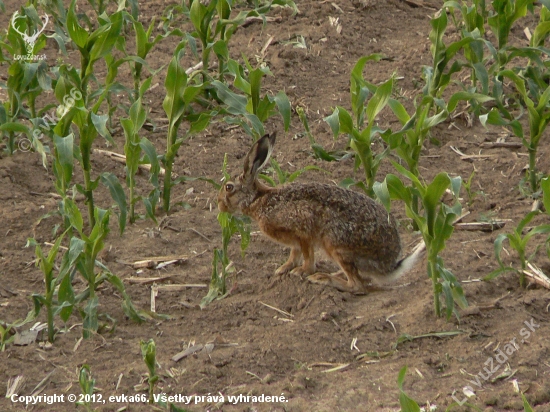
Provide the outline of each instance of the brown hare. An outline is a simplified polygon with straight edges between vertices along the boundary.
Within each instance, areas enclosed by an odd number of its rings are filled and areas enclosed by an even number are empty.
[[[272,239],[291,247],[290,257],[274,274],[281,275],[289,272],[300,276],[307,275],[309,281],[319,284],[330,285],[340,290],[355,293],[364,293],[371,276],[387,282],[398,278],[412,268],[425,250],[424,244],[420,243],[409,257],[400,260],[401,248],[400,237],[394,220],[382,206],[366,195],[336,186],[317,183],[296,183],[274,188],[267,186],[257,179],[259,172],[267,163],[275,143],[275,134],[265,135],[253,144],[244,161],[244,170],[235,180],[225,182],[218,195],[218,209],[223,212],[241,212],[257,221],[261,230]],[[314,251],[319,246],[340,266],[341,270],[333,274],[316,273]],[[303,264],[299,265],[302,256]]]

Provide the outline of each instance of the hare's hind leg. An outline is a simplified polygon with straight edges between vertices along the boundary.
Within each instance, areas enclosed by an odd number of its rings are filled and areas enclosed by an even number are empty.
[[[345,259],[341,254],[334,250],[326,250],[333,259],[337,262],[341,269],[341,270],[332,274],[322,273],[316,273],[308,277],[308,280],[313,283],[328,285],[336,288],[339,290],[359,294],[365,293],[365,289],[357,268],[354,261]]]

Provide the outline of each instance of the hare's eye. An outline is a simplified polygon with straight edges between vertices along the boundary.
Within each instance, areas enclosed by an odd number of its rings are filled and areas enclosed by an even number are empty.
[[[231,183],[229,183],[225,185],[225,190],[228,192],[232,192],[234,189],[234,185]]]

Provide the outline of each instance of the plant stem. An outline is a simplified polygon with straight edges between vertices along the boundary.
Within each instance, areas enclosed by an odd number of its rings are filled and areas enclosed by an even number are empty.
[[[208,64],[209,60],[210,50],[206,41],[203,42],[202,51],[202,61],[203,65],[202,70],[203,83],[206,83],[208,79],[207,72],[208,74]]]
[[[170,199],[172,182],[171,179],[173,163],[175,156],[170,151],[166,153],[165,160],[165,172],[163,190],[163,207],[166,213],[168,213],[170,206]]]
[[[47,315],[48,335],[48,341],[51,343],[55,342],[54,341],[54,314],[51,299],[47,305]]]
[[[528,149],[529,157],[529,177],[532,193],[536,193],[538,186],[537,177],[536,162],[536,158],[537,148],[532,146],[533,145],[529,145]]]
[[[433,291],[434,303],[434,310],[436,318],[441,316],[441,312],[439,294],[440,294],[439,289],[439,284],[437,272],[436,262],[435,260],[437,257],[433,258],[429,258],[429,265],[430,273],[432,280]]]
[[[130,217],[129,219],[131,223],[135,223],[135,215],[134,208],[135,210],[134,194],[134,190],[135,182],[133,176],[130,176],[129,179],[130,180],[129,184],[130,204]]]
[[[90,170],[91,168],[89,160],[89,153],[87,153],[87,162],[84,160],[86,155],[82,151],[83,165],[83,171],[85,187],[84,189],[84,193],[88,210],[88,214],[90,227],[90,231],[95,225],[95,220],[94,211],[95,209],[93,195],[93,191],[91,188],[92,185],[91,180],[91,174]]]

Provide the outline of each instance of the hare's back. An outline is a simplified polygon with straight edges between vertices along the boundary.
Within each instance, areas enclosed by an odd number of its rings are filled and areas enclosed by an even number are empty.
[[[287,219],[293,220],[293,216],[307,220],[311,228],[317,230],[319,235],[330,235],[333,243],[359,246],[369,244],[376,240],[380,243],[394,242],[399,240],[395,222],[382,206],[364,194],[336,186],[316,183],[308,183],[306,184],[294,184],[286,186],[278,190],[272,206],[280,211],[280,215]]]

